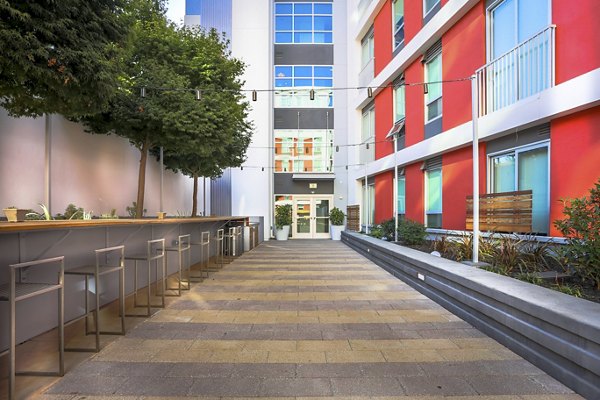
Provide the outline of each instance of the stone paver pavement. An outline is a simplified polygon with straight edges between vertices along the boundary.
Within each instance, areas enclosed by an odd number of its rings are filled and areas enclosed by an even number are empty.
[[[452,399],[522,400],[577,399],[581,398],[535,367],[339,242],[323,241],[267,242],[239,258],[145,321],[87,361],[70,371],[43,395],[49,399],[113,398],[124,399],[159,398],[244,399],[248,398],[289,399],[417,399],[421,400]]]

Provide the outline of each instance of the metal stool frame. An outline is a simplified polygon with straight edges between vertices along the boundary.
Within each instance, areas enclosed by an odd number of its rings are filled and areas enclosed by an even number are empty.
[[[96,263],[92,266],[84,266],[65,271],[65,275],[79,275],[85,277],[85,329],[86,335],[95,334],[95,348],[65,348],[65,351],[80,352],[99,352],[100,348],[100,335],[125,335],[125,309],[124,300],[125,296],[124,289],[124,245],[111,247],[95,250]],[[115,272],[119,272],[119,302],[121,325],[121,331],[101,331],[99,319],[100,303],[100,282],[99,278],[104,275]],[[94,331],[90,331],[88,327],[88,320],[90,312],[89,307],[89,279],[93,276],[95,284],[95,307],[92,312],[94,316]],[[113,252],[118,252],[120,253],[118,266],[101,264],[100,257]]]
[[[165,244],[165,239],[148,240],[147,245],[147,251],[146,255],[139,255],[125,256],[125,260],[134,260],[134,307],[147,307],[147,311],[146,314],[127,314],[126,316],[136,317],[143,316],[151,316],[151,307],[158,308],[165,308],[165,285],[166,279]],[[148,278],[147,293],[147,300],[146,304],[139,304],[137,295],[138,291],[138,261],[146,261],[147,263]],[[155,292],[158,296],[158,283],[159,279],[158,268],[158,260],[162,260],[162,277],[161,282],[162,286],[161,295],[161,303],[158,305],[151,304],[151,267],[152,261],[155,261],[156,284],[155,288]],[[154,250],[157,245],[159,246],[157,247],[156,255]]]
[[[166,296],[172,297],[177,296],[181,296],[181,290],[190,290],[190,280],[191,246],[191,234],[186,234],[184,235],[178,235],[178,243],[176,247],[164,247],[164,250],[168,252],[178,252],[179,269],[178,270],[178,286],[171,288],[165,286],[167,290],[171,291],[176,290],[178,294],[166,294]],[[187,262],[188,276],[187,281],[183,281],[188,287],[182,287],[182,282],[183,278],[182,276],[182,272],[185,268],[184,263],[184,254],[187,253]],[[166,261],[166,255],[165,258]]]
[[[201,238],[200,242],[193,242],[189,244],[196,245],[200,246],[201,255],[200,262],[200,276],[191,276],[191,265],[190,270],[189,279],[198,282],[202,282],[204,279],[209,277],[209,270],[210,248],[210,231],[201,232]],[[207,276],[203,277],[202,276],[203,269]],[[206,261],[204,261],[204,256],[206,252]]]
[[[10,271],[10,281],[8,284],[0,285],[0,301],[9,301],[9,334],[10,338],[9,351],[9,377],[8,382],[9,400],[15,399],[15,375],[42,376],[64,376],[64,256],[57,257],[9,265]],[[51,292],[58,290],[59,299],[58,304],[59,362],[59,371],[16,371],[16,303],[36,296]],[[56,284],[44,283],[30,283],[21,282],[20,275],[20,269],[49,263],[59,263],[60,267],[58,275],[58,281]],[[17,282],[17,270],[19,273],[19,282]]]
[[[214,261],[219,262],[220,259],[220,268],[223,268],[224,264],[224,237],[225,239],[224,229],[218,229],[216,233],[215,240],[216,249],[215,250],[216,256],[215,254],[216,260]]]

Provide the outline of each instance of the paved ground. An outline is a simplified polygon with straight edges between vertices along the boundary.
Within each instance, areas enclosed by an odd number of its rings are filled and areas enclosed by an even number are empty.
[[[247,398],[292,399],[325,397],[342,399],[363,398],[435,400],[440,399],[578,399],[572,392],[544,373],[339,242],[323,241],[268,242],[244,255],[147,320],[139,324],[124,337],[109,344],[98,354],[71,370],[45,393],[47,399],[187,397],[218,399]]]

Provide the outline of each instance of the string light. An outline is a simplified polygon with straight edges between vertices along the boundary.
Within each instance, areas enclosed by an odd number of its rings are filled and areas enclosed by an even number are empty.
[[[368,87],[367,90],[367,94],[368,98],[372,98],[373,96],[372,88],[370,87]]]
[[[197,101],[201,100],[201,91],[197,89],[195,91],[196,100],[199,100]]]
[[[252,92],[252,101],[257,101],[257,92],[258,91],[254,90]]]

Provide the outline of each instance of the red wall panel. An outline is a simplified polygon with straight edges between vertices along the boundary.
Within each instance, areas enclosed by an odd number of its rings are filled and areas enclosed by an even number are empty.
[[[392,58],[392,11],[391,0],[387,0],[383,7],[375,18],[374,23],[374,53],[375,57],[374,64],[374,72],[376,76],[388,65]]]
[[[600,47],[598,43],[600,14],[600,5],[598,0],[578,0],[574,2],[570,0],[552,0],[552,15],[553,23],[557,25],[556,34],[556,83],[558,84],[600,67]]]
[[[393,180],[394,176],[393,171],[388,171],[375,176],[375,223],[380,223],[385,220],[393,217]]]
[[[416,221],[422,223],[424,222],[424,175],[420,168],[421,164],[420,162],[409,165],[405,167],[406,193],[406,213],[405,215],[406,219]]]
[[[406,133],[405,142],[406,147],[417,143],[423,140],[424,136],[424,99],[423,88],[420,86],[406,86],[406,122],[405,129]],[[423,71],[423,67],[419,61],[415,61],[405,70],[405,79],[407,83],[416,82],[422,82],[424,76]]]
[[[551,122],[551,144],[550,175],[551,179],[550,188],[550,236],[561,236],[553,225],[554,220],[563,218],[563,207],[559,199],[581,197],[588,194],[594,183],[600,179],[600,106],[595,108],[565,117],[556,119]]]
[[[469,77],[480,67],[485,64],[485,11],[483,1],[475,6],[443,36],[442,41],[443,60],[442,58],[443,79],[448,80]],[[471,81],[443,83],[443,131],[448,130],[471,120]]]
[[[375,158],[378,159],[393,153],[393,142],[384,140],[391,128],[393,123],[393,89],[389,87],[381,91],[375,98],[375,128],[376,132],[375,141]]]
[[[442,226],[445,229],[464,230],[466,225],[466,196],[472,195],[473,186],[472,183],[472,147],[468,147],[452,152],[443,154],[442,159],[442,177],[443,193],[442,197],[443,201],[442,208],[443,209]],[[480,194],[486,192],[486,166],[485,145],[482,143],[479,148]]]
[[[405,0],[404,4],[405,34],[405,44],[409,43],[419,31],[422,27],[423,7],[423,0]]]

